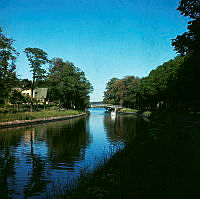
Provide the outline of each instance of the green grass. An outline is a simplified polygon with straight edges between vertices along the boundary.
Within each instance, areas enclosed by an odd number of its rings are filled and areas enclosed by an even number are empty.
[[[74,115],[79,114],[82,112],[75,110],[65,110],[61,111],[51,110],[42,110],[44,111],[34,112],[29,112],[11,113],[0,113],[0,122],[7,122],[17,120],[31,120],[41,118],[47,118],[61,116]]]
[[[17,105],[19,106],[15,105],[10,105],[8,104],[4,105],[0,104],[0,114],[3,113],[14,113],[25,112],[29,112],[30,110],[30,105],[23,104]],[[58,110],[59,108],[59,107],[54,105],[50,105],[46,104],[45,106],[45,110]],[[33,110],[38,111],[43,111],[44,109],[44,105],[40,104],[33,106]]]
[[[125,113],[136,113],[145,117],[150,117],[151,115],[151,111],[145,111],[143,112],[139,110],[135,109],[128,108],[124,108],[122,109],[118,112]]]
[[[141,114],[145,117],[150,117],[152,113],[151,111],[146,111]]]
[[[137,113],[138,111],[139,110],[128,108],[124,108],[120,110],[120,112],[131,113]]]

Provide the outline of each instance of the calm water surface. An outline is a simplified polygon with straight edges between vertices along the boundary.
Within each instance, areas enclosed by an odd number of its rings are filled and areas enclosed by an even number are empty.
[[[113,118],[110,114],[106,113],[104,108],[95,108],[90,110],[90,115],[86,117],[77,118],[60,122],[38,125],[31,127],[0,130],[0,198],[43,198],[50,197],[55,193],[55,189],[60,189],[67,188],[73,185],[80,173],[85,170],[90,171],[101,162],[106,155],[114,153],[118,149],[123,147],[127,136],[130,132],[133,136],[136,133],[138,125],[140,125],[139,120],[133,116],[128,115],[124,116],[120,115]]]

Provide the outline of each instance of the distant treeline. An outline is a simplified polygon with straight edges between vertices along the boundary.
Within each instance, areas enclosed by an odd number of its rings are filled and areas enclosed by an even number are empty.
[[[89,93],[93,90],[92,86],[86,77],[83,71],[82,71],[72,63],[64,60],[60,58],[54,58],[49,60],[46,52],[41,49],[37,48],[27,48],[23,51],[25,53],[30,66],[30,70],[32,74],[32,80],[26,79],[19,79],[16,74],[16,59],[19,54],[13,46],[14,40],[6,37],[3,33],[2,29],[0,27],[0,104],[5,104],[9,103],[16,104],[29,103],[31,106],[31,112],[35,100],[33,97],[33,92],[35,88],[43,87],[48,88],[47,101],[49,102],[53,102],[61,107],[71,109],[83,109],[89,105]],[[23,96],[19,90],[24,90],[31,89],[31,96]],[[49,66],[48,70],[44,70],[44,66]],[[19,88],[21,89],[14,89]]]
[[[104,103],[120,104],[127,107],[142,109],[169,108],[167,109],[185,110],[192,109],[196,110],[200,108],[200,32],[200,0],[181,0],[178,9],[184,16],[188,16],[193,20],[188,23],[188,31],[183,34],[176,37],[176,39],[172,39],[172,44],[179,55],[175,58],[159,66],[154,70],[152,70],[148,76],[143,78],[140,78],[132,76],[128,76],[122,79],[112,78],[108,83],[104,95]]]

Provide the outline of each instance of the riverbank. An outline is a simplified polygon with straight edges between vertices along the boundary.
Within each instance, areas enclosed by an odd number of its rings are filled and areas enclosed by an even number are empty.
[[[51,111],[47,110],[49,111],[33,112],[28,112],[12,114],[0,114],[0,129],[5,128],[10,128],[14,127],[31,125],[57,121],[64,120],[76,117],[80,117],[81,116],[86,115],[86,113],[80,111],[74,110],[53,111]]]
[[[124,108],[119,111],[118,112],[118,113],[123,114],[132,114],[138,116],[140,116],[148,118],[150,117],[152,112],[150,111],[142,111],[135,109],[128,108]]]
[[[138,131],[136,137],[130,139],[127,146],[121,151],[117,153],[101,167],[97,168],[95,172],[81,177],[79,186],[74,190],[63,196],[63,198],[84,198],[91,199],[95,198],[99,199],[106,198],[113,198],[126,199],[135,198],[139,199],[150,198],[184,198],[199,197],[200,157],[200,116],[198,115],[168,112],[155,112],[150,115],[151,123],[145,128]]]

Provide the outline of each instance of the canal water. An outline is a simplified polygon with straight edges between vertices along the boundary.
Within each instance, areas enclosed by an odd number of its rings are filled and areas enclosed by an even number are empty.
[[[91,172],[97,166],[103,162],[105,158],[109,158],[114,153],[125,145],[127,138],[130,134],[134,136],[141,121],[132,115],[118,115],[114,118],[108,113],[106,113],[104,108],[91,108],[89,116],[86,116],[69,120],[45,124],[28,127],[0,130],[0,198],[52,198],[57,192],[73,187],[80,173],[85,172]]]

